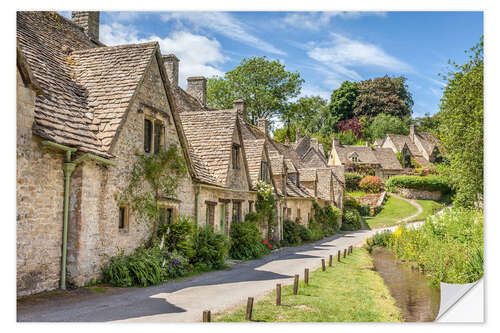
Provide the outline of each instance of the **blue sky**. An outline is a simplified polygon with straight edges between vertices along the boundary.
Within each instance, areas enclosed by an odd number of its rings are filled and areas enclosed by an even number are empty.
[[[203,75],[208,77],[222,74],[238,65],[242,58],[264,55],[271,59],[279,59],[289,71],[297,71],[305,81],[301,95],[319,95],[326,98],[345,80],[357,81],[385,75],[403,75],[408,78],[408,85],[414,99],[414,116],[422,116],[427,112],[434,115],[438,110],[444,84],[437,74],[447,72],[450,68],[447,63],[449,58],[463,64],[466,59],[465,50],[476,44],[483,33],[483,12],[195,12],[101,12],[100,40],[108,45],[115,45],[158,40],[163,54],[174,53],[180,60],[180,85],[185,87],[187,77]],[[70,12],[61,12],[69,18]]]

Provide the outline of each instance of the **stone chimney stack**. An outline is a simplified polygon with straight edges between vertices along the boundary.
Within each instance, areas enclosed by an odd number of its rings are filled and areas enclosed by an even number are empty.
[[[258,128],[264,133],[266,137],[269,135],[269,121],[265,118],[259,118],[258,121]]]
[[[316,138],[311,138],[311,146],[317,151],[319,151],[319,140]]]
[[[285,138],[285,144],[288,145],[290,144],[290,140],[288,136],[286,137]]]
[[[296,137],[295,142],[299,142],[298,141],[300,138],[300,131],[297,127],[296,132]]]
[[[99,31],[100,11],[72,11],[72,19],[74,23],[83,28],[84,32],[91,40],[95,41],[99,41]]]
[[[169,55],[164,55],[162,56],[164,64],[168,79],[173,89],[174,88],[178,86],[179,76],[179,59],[173,54],[167,54]]]
[[[339,146],[340,144],[340,142],[338,138],[334,137],[332,141],[333,146],[336,147],[334,146]]]
[[[246,104],[244,100],[240,98],[234,101],[234,107],[237,111],[238,112],[238,116],[243,120],[246,121]]]
[[[197,76],[199,77],[191,77],[187,78],[188,85],[187,90],[188,93],[194,97],[204,106],[206,106],[207,79],[206,78],[202,76]]]
[[[414,142],[415,132],[415,128],[414,124],[411,124],[410,127],[410,135],[409,133],[410,139],[413,143]]]

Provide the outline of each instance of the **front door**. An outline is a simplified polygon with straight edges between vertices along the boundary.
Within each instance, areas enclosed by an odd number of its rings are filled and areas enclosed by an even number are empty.
[[[226,211],[226,205],[225,203],[221,203],[220,206],[220,232],[223,234],[225,234],[225,229]]]

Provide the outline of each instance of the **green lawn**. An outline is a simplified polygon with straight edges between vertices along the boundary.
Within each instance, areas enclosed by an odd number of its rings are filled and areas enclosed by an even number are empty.
[[[326,272],[322,272],[321,268],[310,273],[308,287],[303,283],[303,274],[300,275],[300,279],[298,295],[293,295],[292,285],[282,286],[282,306],[275,306],[276,295],[275,291],[267,295],[261,300],[254,303],[252,321],[277,322],[396,322],[402,321],[401,313],[390,293],[379,274],[371,269],[373,260],[365,249],[354,249],[353,253],[339,263],[335,260],[334,267],[327,267]],[[213,315],[214,321],[233,322],[245,322],[245,305],[229,311]]]
[[[416,221],[426,220],[427,218],[428,217],[436,213],[444,207],[446,205],[430,200],[416,200],[422,207],[423,208],[423,212],[416,217],[410,220],[409,222]]]
[[[393,196],[389,196],[381,212],[374,217],[364,217],[366,222],[371,229],[381,228],[391,226],[397,224],[397,222],[406,217],[410,216],[414,214],[418,211],[417,208],[412,205],[404,200],[397,198]]]
[[[369,194],[369,193],[362,191],[351,191],[353,192],[348,192],[347,191],[346,196],[355,197],[362,197],[368,194]]]

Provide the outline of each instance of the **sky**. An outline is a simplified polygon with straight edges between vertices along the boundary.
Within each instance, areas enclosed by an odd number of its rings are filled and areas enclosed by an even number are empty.
[[[180,60],[179,85],[186,87],[186,78],[192,76],[220,76],[239,65],[242,59],[254,56],[265,56],[271,60],[279,59],[288,71],[299,72],[304,81],[300,96],[318,95],[329,100],[332,91],[340,86],[343,81],[358,81],[383,76],[405,76],[414,100],[413,116],[418,117],[428,113],[432,115],[438,111],[444,83],[437,73],[445,74],[453,68],[447,63],[449,59],[463,64],[468,58],[464,52],[478,42],[483,33],[483,12],[266,12],[101,12],[100,23],[100,41],[109,46],[158,40],[163,54],[174,53]],[[60,12],[70,19],[70,12]]]

